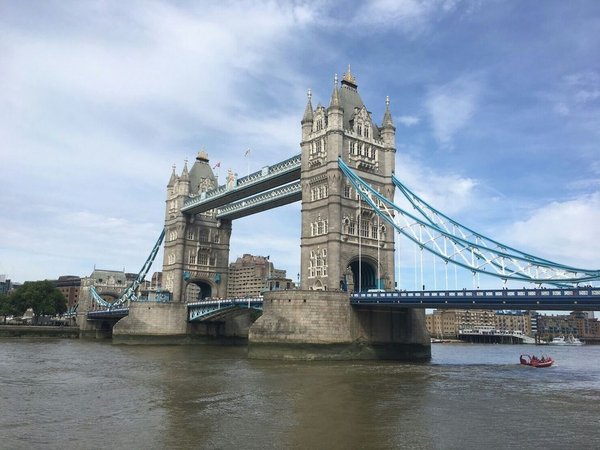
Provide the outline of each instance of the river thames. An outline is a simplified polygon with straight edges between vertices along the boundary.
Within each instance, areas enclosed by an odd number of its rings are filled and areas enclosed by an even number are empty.
[[[363,362],[291,362],[247,360],[245,347],[193,346],[119,346],[96,341],[0,339],[0,447],[4,449],[195,449],[378,449],[395,448],[418,449],[518,449],[522,448],[569,449],[600,449],[600,346],[565,347],[457,344],[433,344],[431,363]],[[543,370],[518,365],[520,353],[548,353],[557,360],[555,366]]]

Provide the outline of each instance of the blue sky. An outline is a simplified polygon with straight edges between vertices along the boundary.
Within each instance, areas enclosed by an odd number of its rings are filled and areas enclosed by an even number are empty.
[[[299,153],[300,127],[308,87],[313,90],[313,105],[328,104],[335,72],[341,76],[350,63],[362,97],[376,122],[381,125],[387,95],[397,130],[397,175],[414,191],[460,222],[505,243],[548,259],[587,268],[600,268],[600,1],[506,1],[414,0],[343,2],[223,2],[113,1],[0,1],[0,200],[0,273],[20,282],[70,274],[87,276],[96,268],[139,271],[163,226],[166,186],[174,163],[179,174],[186,158],[191,163],[200,149],[207,150],[212,164],[221,163],[221,180],[229,167],[241,175]],[[299,269],[300,205],[296,204],[233,222],[231,260],[244,253],[268,255],[294,279]],[[402,266],[410,266],[412,252],[400,258]],[[162,253],[152,270],[161,270]]]

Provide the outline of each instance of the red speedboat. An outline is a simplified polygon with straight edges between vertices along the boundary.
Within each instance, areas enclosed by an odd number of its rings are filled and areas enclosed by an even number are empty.
[[[539,358],[534,355],[520,355],[520,364],[530,366],[537,368],[551,367],[554,361],[551,357],[547,356],[543,356]]]

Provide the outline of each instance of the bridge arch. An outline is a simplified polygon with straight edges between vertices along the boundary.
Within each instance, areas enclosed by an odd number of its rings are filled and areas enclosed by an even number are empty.
[[[360,286],[360,290],[365,291],[377,288],[377,266],[378,262],[374,259],[370,257],[363,257],[359,258],[358,256],[350,260],[347,266],[349,270],[346,271],[344,282],[350,292],[358,292]]]
[[[320,279],[318,279],[312,284],[311,289],[314,290],[326,290],[326,286],[324,286]]]
[[[186,282],[185,289],[185,300],[187,303],[194,302],[208,298],[212,297],[213,291],[216,289],[212,282],[206,279],[202,278],[192,278]]]

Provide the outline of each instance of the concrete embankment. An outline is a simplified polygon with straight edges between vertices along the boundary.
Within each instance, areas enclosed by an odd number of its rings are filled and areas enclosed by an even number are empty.
[[[11,338],[19,338],[23,337],[28,338],[79,338],[79,334],[80,332],[78,327],[64,326],[37,326],[15,325],[0,325],[0,338],[6,337]]]

